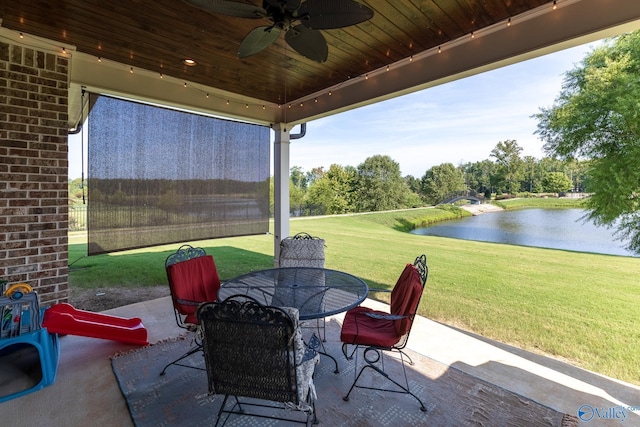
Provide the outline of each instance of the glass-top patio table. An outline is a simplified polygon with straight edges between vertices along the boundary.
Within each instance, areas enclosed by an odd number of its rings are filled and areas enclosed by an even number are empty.
[[[255,271],[232,279],[222,284],[218,292],[218,300],[223,300],[234,295],[245,295],[253,298],[262,304],[280,307],[293,307],[299,309],[299,320],[319,319],[346,311],[357,306],[368,296],[368,286],[362,279],[344,272],[323,268],[301,267],[286,267]],[[336,359],[325,351],[320,351],[320,353],[331,358],[335,365],[335,373],[339,373],[339,367]],[[318,340],[320,345],[324,348],[322,341]]]
[[[262,270],[248,273],[230,280],[222,284],[218,293],[219,301],[238,294],[250,296],[263,304],[281,307],[293,307],[299,309],[299,320],[305,320],[322,318],[346,311],[360,304],[368,295],[368,286],[362,279],[347,273],[331,269],[304,267],[287,267]]]

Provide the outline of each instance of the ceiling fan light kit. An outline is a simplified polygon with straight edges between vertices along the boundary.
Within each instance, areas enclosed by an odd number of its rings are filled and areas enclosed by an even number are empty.
[[[188,0],[193,4],[207,11],[240,18],[259,19],[269,19],[271,25],[259,26],[250,31],[241,43],[238,52],[238,57],[243,58],[256,54],[270,46],[280,37],[281,33],[285,33],[284,37],[287,44],[302,56],[320,63],[326,62],[328,55],[328,46],[325,39],[320,30],[327,30],[341,28],[358,24],[373,18],[373,11],[368,7],[353,0],[264,0],[262,7],[226,0]]]

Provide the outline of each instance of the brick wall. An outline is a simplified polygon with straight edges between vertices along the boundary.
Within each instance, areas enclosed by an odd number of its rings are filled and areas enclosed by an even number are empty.
[[[25,282],[37,290],[43,307],[54,302],[66,301],[68,293],[68,205],[67,182],[68,178],[67,107],[69,60],[65,57],[0,40],[0,278],[12,283]]]

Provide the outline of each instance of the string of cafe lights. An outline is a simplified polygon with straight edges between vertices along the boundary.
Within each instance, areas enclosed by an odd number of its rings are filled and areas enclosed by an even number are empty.
[[[308,103],[316,104],[325,96],[331,97],[334,92],[348,85],[357,83],[363,80],[372,80],[377,76],[393,69],[398,69],[411,63],[415,60],[423,59],[433,55],[440,54],[446,50],[499,30],[548,12],[550,7],[552,11],[557,10],[560,5],[573,3],[579,0],[554,0],[549,4],[507,19],[487,27],[471,32],[467,35],[416,54],[355,77],[348,76],[341,82],[331,87],[299,99],[294,103],[283,104],[271,103],[251,103],[233,100],[229,97],[225,97],[204,89],[201,85],[181,79],[166,75],[161,71],[157,73],[158,78],[163,79],[168,78],[177,83],[181,82],[185,89],[189,89],[198,92],[207,99],[216,100],[227,106],[243,106],[247,109],[254,108],[266,109],[267,107],[282,108],[303,108]],[[27,35],[17,31],[19,39],[31,38],[41,45],[48,45],[50,49],[58,52],[67,57],[71,56],[70,48],[53,43],[47,40],[36,36]],[[132,66],[124,65],[129,74],[133,74],[138,71]],[[196,66],[195,62],[189,64],[190,59],[186,58],[182,61],[189,66]],[[107,59],[97,56],[97,61],[102,64]],[[119,67],[123,64],[114,61],[109,61]],[[139,69],[145,73],[154,73],[150,70]]]
[[[157,73],[159,79],[171,81],[177,85],[181,85],[186,89],[196,92],[205,98],[205,99],[220,103],[226,106],[240,106],[246,109],[257,108],[264,110],[268,107],[278,107],[278,104],[274,103],[258,103],[235,100],[229,96],[223,96],[206,89],[203,85],[168,75],[161,71]],[[127,66],[130,74],[134,74],[140,72],[150,75],[154,75],[154,72],[144,69],[136,69],[132,66]],[[98,57],[99,62],[105,61],[105,59]],[[111,61],[115,64],[119,64],[119,63]],[[184,59],[183,62],[188,60]]]
[[[332,96],[332,93],[347,85],[357,83],[363,80],[372,80],[378,75],[406,66],[415,61],[435,55],[440,54],[444,51],[503,29],[517,24],[549,12],[557,10],[560,4],[567,5],[580,0],[555,0],[549,4],[519,15],[511,17],[487,27],[471,32],[466,35],[459,38],[415,54],[356,77],[348,77],[339,84],[299,99],[296,104],[289,104],[288,108],[293,108],[297,106],[302,107],[309,102],[317,103],[324,96]]]

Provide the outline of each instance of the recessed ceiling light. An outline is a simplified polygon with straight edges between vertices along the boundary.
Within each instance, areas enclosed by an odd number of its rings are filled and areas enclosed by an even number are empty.
[[[183,59],[183,63],[188,66],[194,66],[196,65],[196,61],[192,59],[188,58],[184,58],[186,59]]]

